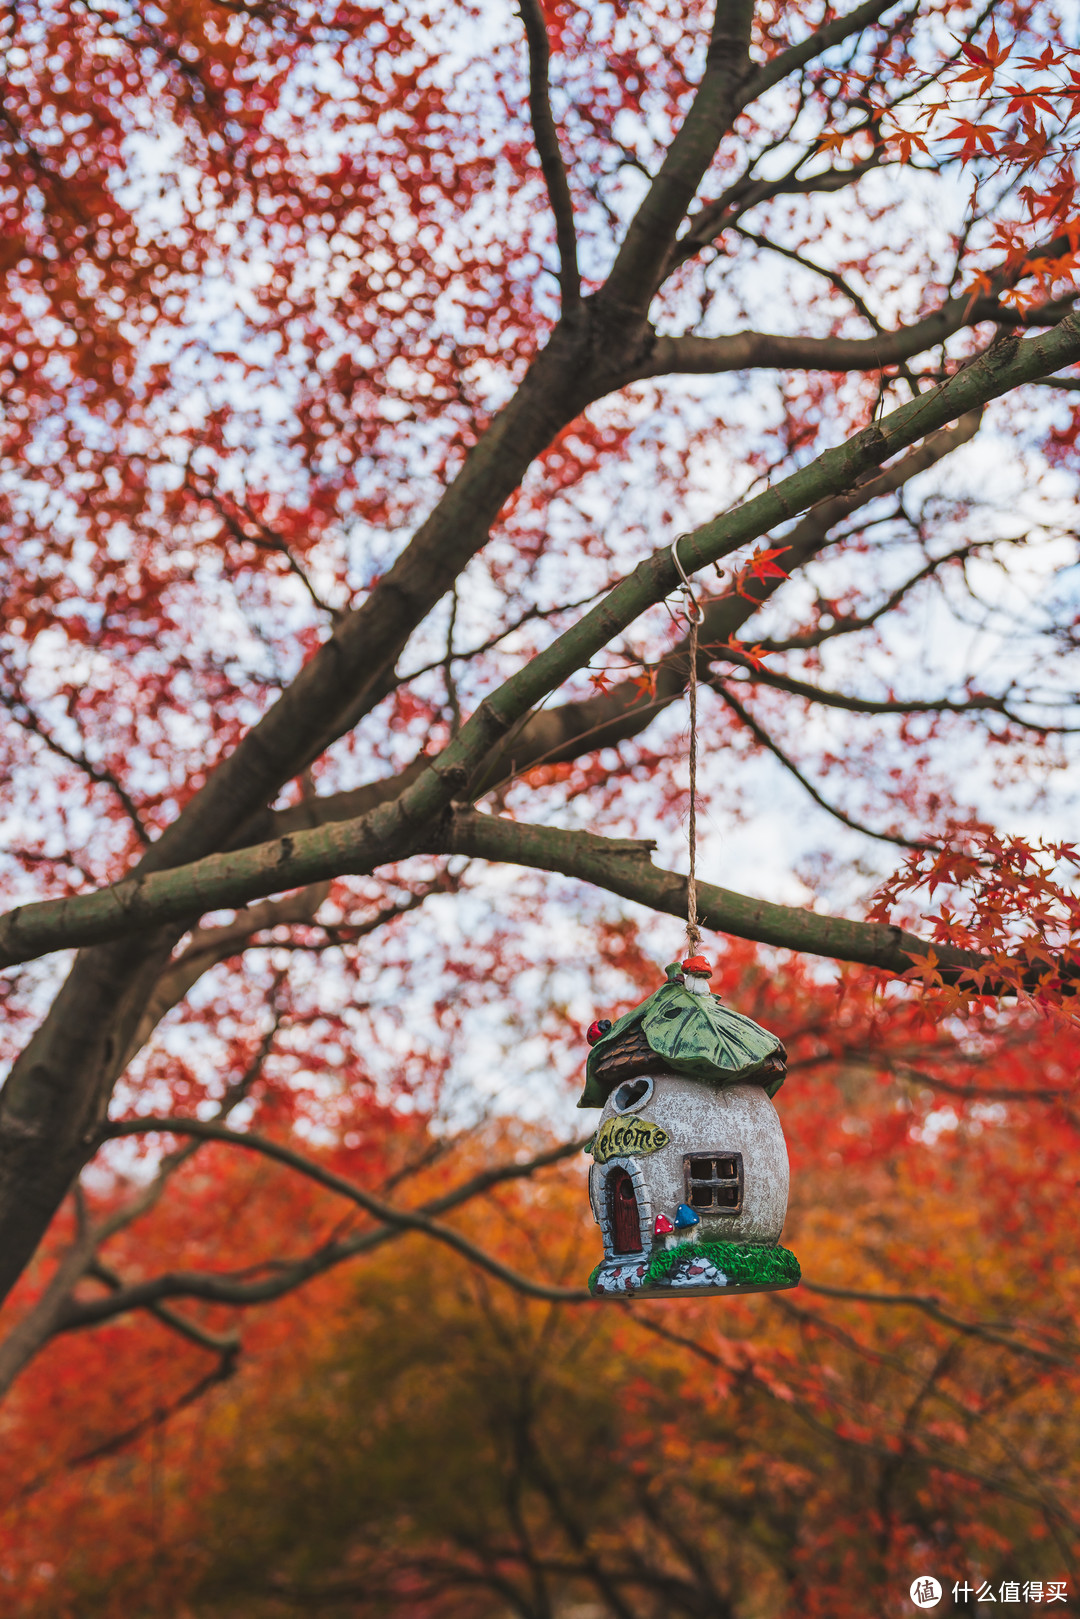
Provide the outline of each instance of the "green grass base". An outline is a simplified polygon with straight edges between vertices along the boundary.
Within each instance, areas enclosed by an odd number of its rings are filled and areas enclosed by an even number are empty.
[[[705,1259],[723,1273],[731,1286],[745,1287],[758,1286],[784,1287],[797,1285],[801,1278],[801,1268],[794,1254],[783,1246],[743,1245],[722,1241],[694,1243],[685,1242],[655,1254],[641,1283],[642,1290],[665,1285],[666,1279],[683,1259]]]

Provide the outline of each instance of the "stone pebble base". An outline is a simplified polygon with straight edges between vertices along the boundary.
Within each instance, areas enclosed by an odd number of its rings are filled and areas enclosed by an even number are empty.
[[[636,1292],[642,1289],[649,1264],[643,1261],[625,1262],[608,1262],[601,1266],[590,1284],[592,1291],[598,1295]],[[693,1264],[683,1260],[665,1279],[662,1289],[648,1289],[654,1291],[697,1289],[727,1289],[729,1279],[723,1272],[707,1262]]]

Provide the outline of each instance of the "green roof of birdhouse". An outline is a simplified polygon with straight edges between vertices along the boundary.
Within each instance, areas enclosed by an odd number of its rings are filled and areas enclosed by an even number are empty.
[[[643,1072],[642,1060],[651,1055],[657,1059],[656,1066],[717,1087],[759,1081],[771,1098],[783,1083],[786,1054],[780,1039],[747,1017],[724,1006],[717,995],[691,993],[674,974],[678,965],[668,968],[669,980],[643,1002],[619,1019],[590,1050],[580,1107],[601,1107],[617,1084],[630,1074],[617,1071],[616,1048],[626,1049],[628,1034],[639,1048],[643,1039],[648,1049],[636,1058],[633,1072]]]

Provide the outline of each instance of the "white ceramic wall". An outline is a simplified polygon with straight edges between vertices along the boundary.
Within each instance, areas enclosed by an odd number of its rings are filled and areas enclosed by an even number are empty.
[[[742,1210],[737,1214],[701,1212],[701,1224],[678,1233],[679,1239],[720,1240],[775,1245],[782,1232],[788,1201],[789,1167],[785,1141],[776,1110],[760,1085],[746,1084],[720,1088],[686,1078],[655,1074],[653,1094],[629,1114],[618,1114],[610,1098],[602,1110],[601,1125],[610,1118],[634,1116],[649,1120],[663,1128],[670,1138],[666,1147],[645,1156],[615,1158],[590,1170],[590,1195],[594,1215],[602,1231],[606,1255],[611,1253],[604,1183],[609,1172],[618,1165],[630,1172],[637,1192],[644,1251],[653,1246],[653,1223],[660,1212],[673,1218],[677,1205],[685,1200],[684,1159],[687,1154],[742,1153],[744,1190]]]

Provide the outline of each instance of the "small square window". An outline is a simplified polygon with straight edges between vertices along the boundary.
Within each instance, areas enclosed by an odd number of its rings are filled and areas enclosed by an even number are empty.
[[[684,1160],[687,1203],[696,1210],[728,1214],[740,1212],[742,1206],[743,1192],[742,1154],[733,1153],[689,1154]]]

